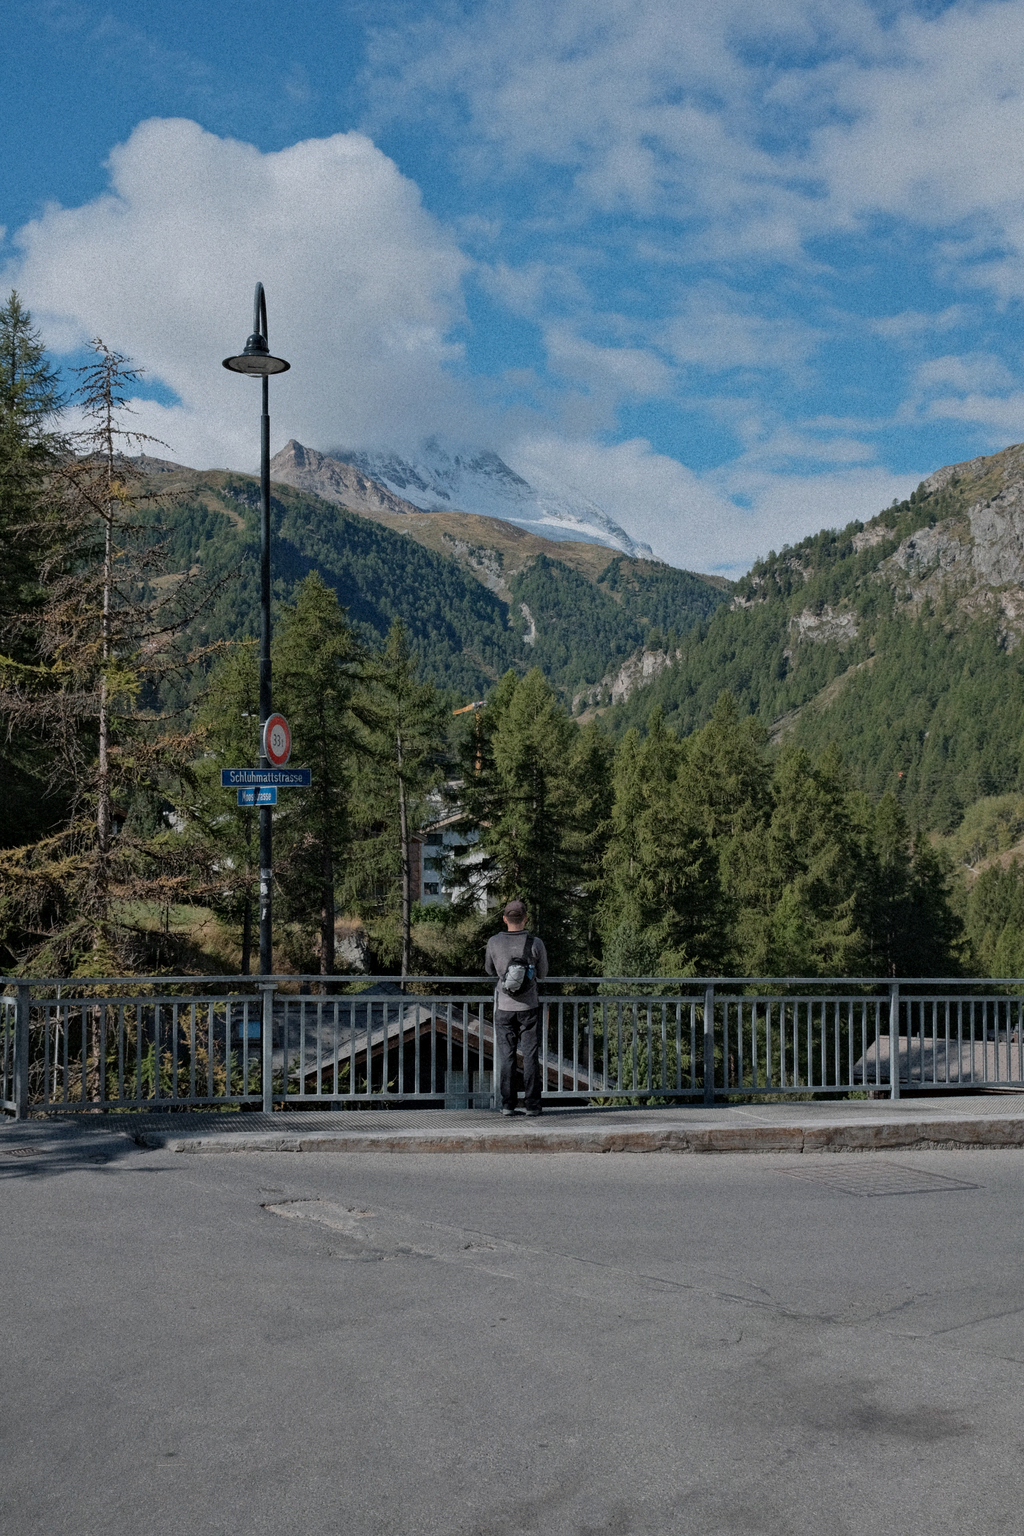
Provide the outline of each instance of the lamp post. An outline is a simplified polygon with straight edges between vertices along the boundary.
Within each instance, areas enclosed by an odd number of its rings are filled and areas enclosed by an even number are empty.
[[[223,366],[231,371],[260,378],[262,383],[261,448],[261,610],[259,696],[261,739],[260,767],[267,770],[271,765],[265,754],[264,727],[271,714],[271,572],[270,489],[269,454],[270,432],[268,380],[270,375],[290,370],[290,363],[269,353],[266,300],[262,282],[257,282],[255,290],[253,328],[242,354],[223,359]],[[259,927],[260,971],[265,977],[273,973],[272,926],[272,807],[263,804],[260,808],[260,908]]]

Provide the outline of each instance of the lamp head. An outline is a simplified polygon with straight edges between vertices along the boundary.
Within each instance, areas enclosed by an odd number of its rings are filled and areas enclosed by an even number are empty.
[[[290,370],[290,364],[286,361],[271,355],[265,337],[256,331],[248,337],[243,353],[239,355],[225,358],[222,365],[229,370],[252,376],[266,376]]]

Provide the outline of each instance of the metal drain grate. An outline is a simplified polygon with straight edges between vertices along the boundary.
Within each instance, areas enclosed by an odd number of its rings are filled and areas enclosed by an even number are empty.
[[[945,1192],[978,1189],[977,1184],[890,1162],[878,1163],[869,1154],[857,1162],[782,1170],[786,1176],[811,1181],[843,1194],[862,1197]]]

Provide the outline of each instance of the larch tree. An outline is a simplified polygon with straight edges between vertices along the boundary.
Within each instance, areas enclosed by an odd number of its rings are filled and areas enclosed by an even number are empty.
[[[47,757],[50,788],[66,795],[67,819],[43,838],[0,854],[0,924],[9,947],[53,970],[75,967],[96,971],[132,968],[147,949],[146,933],[137,918],[140,904],[178,900],[190,891],[191,878],[171,835],[136,837],[124,826],[135,794],[157,791],[161,776],[174,771],[188,753],[189,735],[159,719],[159,679],[197,659],[187,653],[186,631],[200,604],[195,582],[186,572],[158,582],[164,555],[146,516],[143,471],[133,451],[148,439],[124,426],[129,391],[139,377],[124,358],[97,340],[74,397],[86,424],[50,476],[46,501],[28,534],[41,544],[39,602],[13,625],[12,643],[0,663],[0,707],[15,727],[32,736]],[[22,661],[18,645],[32,644],[34,661]]]

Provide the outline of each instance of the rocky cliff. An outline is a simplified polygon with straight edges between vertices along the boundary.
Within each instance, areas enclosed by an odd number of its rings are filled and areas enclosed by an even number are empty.
[[[360,513],[418,514],[420,509],[396,495],[353,465],[305,447],[292,438],[272,459],[270,466],[271,479],[317,495],[326,500]]]

